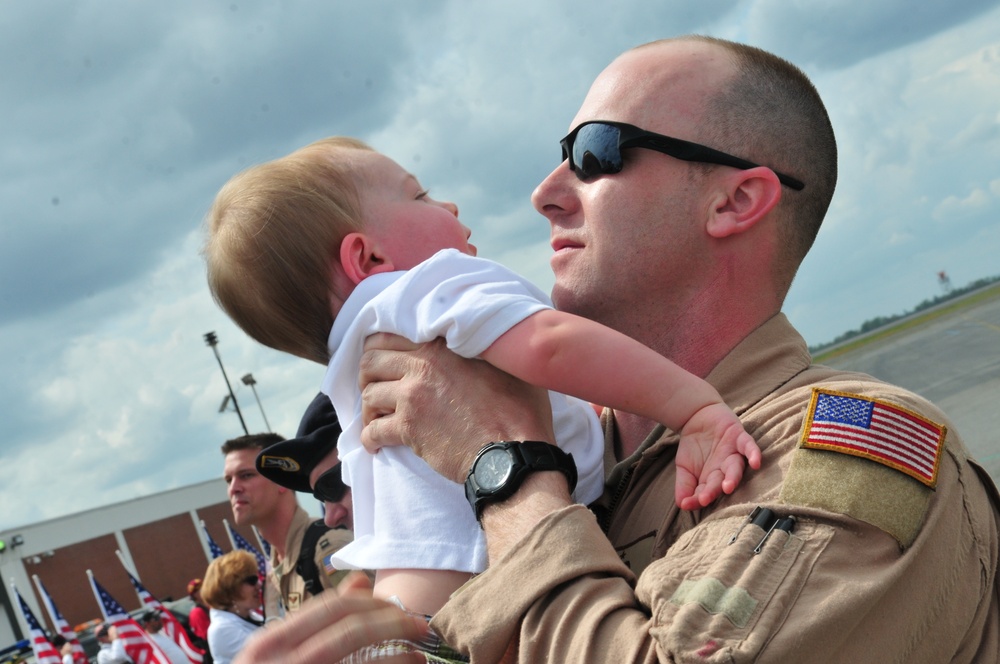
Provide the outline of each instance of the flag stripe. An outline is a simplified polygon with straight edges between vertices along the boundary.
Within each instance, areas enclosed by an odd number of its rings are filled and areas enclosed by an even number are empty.
[[[48,639],[33,612],[23,599],[16,587],[11,584],[17,598],[20,610],[25,621],[28,626],[31,639],[32,648],[37,664],[61,664],[61,656]]]
[[[136,664],[170,664],[169,660],[160,648],[148,637],[146,633],[119,603],[90,574],[90,580],[96,597],[108,622],[114,625],[118,631],[118,638],[122,640],[126,652]]]
[[[56,629],[71,645],[73,657],[76,661],[82,662],[87,661],[87,657],[75,631],[70,627],[68,623],[60,612],[38,576],[33,574],[33,580],[34,580],[42,598],[44,606],[49,614],[50,618]]]
[[[929,474],[933,472],[935,457],[927,454],[921,450],[916,452],[911,449],[898,445],[891,436],[883,435],[873,435],[861,430],[843,426],[833,426],[820,423],[814,423],[810,433],[809,441],[842,442],[849,444],[857,444],[876,453],[886,455],[897,460],[902,463],[910,463]]]
[[[905,473],[931,487],[935,485],[945,432],[945,428],[903,408],[887,402],[857,395],[814,388],[807,423],[803,433],[802,446],[836,451],[871,459]]]
[[[194,646],[183,627],[173,614],[154,596],[126,569],[129,578],[141,602],[151,609],[158,609],[161,613],[163,624],[163,630],[184,652],[191,664],[202,664],[204,652]]]

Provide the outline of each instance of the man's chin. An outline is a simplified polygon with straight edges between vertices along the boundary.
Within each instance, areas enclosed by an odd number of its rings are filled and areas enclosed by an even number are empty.
[[[557,281],[554,285],[551,292],[551,299],[556,309],[560,311],[579,315],[578,296],[573,291],[571,287],[565,284],[562,284]]]

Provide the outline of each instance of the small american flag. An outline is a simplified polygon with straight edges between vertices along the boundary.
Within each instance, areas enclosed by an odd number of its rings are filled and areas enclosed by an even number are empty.
[[[141,584],[139,580],[126,569],[129,578],[142,604],[148,609],[159,610],[163,624],[163,630],[184,652],[191,664],[202,664],[204,657],[204,652],[193,645],[186,631],[176,617],[154,596]]]
[[[42,599],[51,621],[55,628],[71,645],[73,660],[76,662],[87,662],[88,660],[75,631],[70,627],[68,623],[59,611],[37,574],[32,577]]]
[[[835,451],[869,459],[903,472],[932,488],[936,485],[938,468],[947,428],[900,406],[884,401],[852,394],[814,388],[806,425],[802,438],[802,447]]]
[[[219,546],[213,539],[209,533],[204,521],[201,521],[201,524],[211,556],[212,561],[224,554],[223,550]]]
[[[92,573],[88,569],[88,574],[95,597],[107,622],[117,628],[118,639],[121,639],[126,653],[136,664],[171,664],[168,658],[159,647],[120,604],[97,582]]]
[[[48,639],[44,631],[33,613],[13,584],[11,586],[16,594],[20,609],[29,630],[29,634],[35,659],[38,664],[61,664],[62,660],[61,656]]]
[[[267,576],[267,560],[259,550],[243,537],[224,520],[224,524],[228,530],[236,548],[246,551],[254,555],[257,561],[258,565],[259,576],[264,580]]]

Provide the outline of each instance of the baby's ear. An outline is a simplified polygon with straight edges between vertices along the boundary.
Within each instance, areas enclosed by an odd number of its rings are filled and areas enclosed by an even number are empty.
[[[356,285],[364,279],[378,273],[393,271],[393,266],[390,260],[383,255],[374,238],[360,232],[352,232],[343,238],[340,249],[340,262],[346,276]]]

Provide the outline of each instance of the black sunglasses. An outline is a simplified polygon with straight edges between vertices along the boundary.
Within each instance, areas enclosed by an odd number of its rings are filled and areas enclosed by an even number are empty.
[[[641,148],[651,149],[685,161],[717,164],[747,170],[760,165],[699,144],[647,131],[625,123],[598,120],[582,123],[560,141],[563,159],[568,160],[570,169],[583,181],[604,174],[615,174],[623,169],[622,149]],[[802,190],[805,183],[774,170],[780,182],[794,190]]]
[[[336,503],[343,499],[347,489],[341,477],[341,464],[339,463],[327,470],[317,478],[313,491],[313,496],[321,502],[327,502]]]
[[[248,576],[243,579],[244,584],[256,587],[260,582],[260,577],[257,575],[251,575],[253,576]]]

